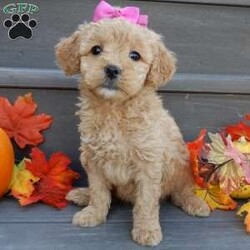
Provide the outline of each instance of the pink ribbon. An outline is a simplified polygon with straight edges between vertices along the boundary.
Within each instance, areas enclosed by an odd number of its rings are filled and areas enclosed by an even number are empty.
[[[105,1],[101,1],[97,6],[95,9],[93,17],[93,22],[96,22],[100,20],[105,18],[110,19],[116,18],[118,17],[123,18],[133,23],[141,25],[146,27],[148,23],[148,16],[146,15],[140,15],[140,9],[136,7],[130,6],[123,8],[116,8],[112,6]]]

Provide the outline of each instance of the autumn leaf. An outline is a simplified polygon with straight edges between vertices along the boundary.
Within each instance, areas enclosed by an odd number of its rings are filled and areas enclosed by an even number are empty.
[[[25,162],[26,161],[28,161],[28,159],[24,159],[24,160],[19,163],[19,164],[14,166],[14,169],[12,178],[11,183],[9,189],[11,193],[14,197],[19,199],[22,197],[29,197],[32,193],[34,190],[34,183],[38,182],[39,180],[39,178],[34,176],[30,171],[26,169]]]
[[[250,185],[244,182],[240,184],[240,188],[236,190],[235,190],[229,195],[233,198],[238,199],[249,199],[250,197]]]
[[[211,149],[208,156],[208,161],[217,165],[216,173],[218,177],[220,188],[224,190],[226,193],[230,194],[231,192],[240,188],[240,184],[245,179],[245,174],[243,169],[235,160],[236,156],[236,150],[233,151],[232,145],[230,144],[228,138],[227,141],[228,145],[225,144],[220,134],[216,134],[208,133],[209,137],[211,141],[210,145]],[[230,145],[230,148],[227,146]]]
[[[200,133],[198,137],[195,141],[187,143],[187,147],[189,151],[190,157],[190,163],[192,170],[193,176],[196,184],[200,186],[200,187],[204,187],[205,185],[204,178],[200,176],[199,165],[199,161],[203,146],[204,146],[204,139],[206,135],[206,131],[204,128]]]
[[[232,125],[228,125],[225,129],[226,133],[230,135],[231,135],[233,141],[238,139],[243,136],[247,139],[246,140],[250,141],[250,125],[247,124],[247,121],[250,120],[250,114],[246,114],[248,115],[245,115],[244,120],[236,124]]]
[[[236,208],[237,204],[233,199],[221,189],[219,185],[211,185],[211,184],[207,187],[209,188],[203,188],[196,186],[196,190],[195,191],[196,195],[202,199],[202,200],[206,201],[211,210],[213,210],[217,208],[220,209],[228,210],[232,210]]]
[[[221,189],[223,189],[226,193],[230,194],[231,193],[235,190],[239,189],[242,182],[243,182],[244,178],[244,174],[243,170],[232,161],[230,161],[219,169],[218,172],[219,180],[220,184],[219,184]]]
[[[52,155],[48,162],[43,152],[37,148],[33,148],[31,154],[31,161],[26,161],[26,168],[35,176],[39,177],[41,179],[35,185],[35,189],[30,197],[28,198],[23,197],[19,200],[20,204],[24,206],[38,201],[40,200],[47,204],[48,204],[57,208],[62,208],[66,206],[67,202],[65,198],[66,194],[72,189],[72,183],[79,175],[68,167],[70,163],[70,159],[62,153],[58,152],[53,154]]]
[[[220,134],[216,133],[217,134],[208,133],[209,139],[211,140],[210,147],[211,149],[208,156],[208,161],[215,164],[221,164],[231,159],[229,156],[224,154],[224,153],[226,150],[226,146]]]
[[[242,167],[241,168],[244,170],[245,181],[249,184],[250,182],[250,162],[246,155],[245,155],[242,153],[236,148],[231,140],[230,136],[228,136],[227,141],[227,149],[225,153],[227,155],[232,158],[237,165]]]
[[[246,114],[244,118],[246,118],[244,119],[250,121],[250,113],[248,114]]]
[[[241,136],[237,141],[233,141],[233,143],[234,147],[240,151],[241,153],[245,154],[250,155],[250,141],[247,141],[245,137],[243,136]]]
[[[0,97],[0,127],[3,128],[10,138],[14,138],[14,139],[20,148],[23,148],[27,145],[37,145],[44,141],[44,136],[39,132],[46,129],[51,125],[52,121],[52,117],[43,113],[38,115],[34,114],[37,108],[37,104],[33,101],[32,94],[30,93],[23,96],[19,96],[13,105],[9,102],[7,98]]]
[[[237,213],[237,215],[242,216],[245,214],[246,214],[246,216],[244,220],[244,222],[246,226],[246,230],[249,234],[250,232],[250,202],[246,203],[242,205]]]
[[[249,167],[250,163],[250,141],[247,141],[243,136],[239,138],[238,141],[234,141],[233,144],[236,149],[237,149],[246,156],[248,165],[249,166],[245,168],[246,180],[249,184],[250,182],[250,165]]]
[[[217,166],[215,164],[203,161],[204,162],[200,162],[198,168],[199,166],[199,176],[203,178],[206,184],[207,183],[213,183],[218,181],[217,178],[216,174]]]

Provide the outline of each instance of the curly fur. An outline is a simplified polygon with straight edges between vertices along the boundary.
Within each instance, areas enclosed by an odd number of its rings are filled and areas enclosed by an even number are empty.
[[[81,73],[80,88],[80,109],[78,113],[81,121],[79,127],[81,138],[80,157],[82,164],[88,175],[89,188],[75,189],[68,194],[67,199],[72,201],[81,206],[86,206],[83,210],[75,214],[73,223],[80,226],[94,226],[106,220],[111,201],[111,192],[115,193],[119,198],[134,203],[132,238],[141,245],[156,245],[162,240],[162,235],[159,220],[159,201],[170,196],[175,204],[191,215],[205,216],[209,215],[209,209],[205,203],[195,196],[193,190],[194,186],[189,165],[189,156],[181,134],[174,120],[163,107],[162,102],[155,90],[170,80],[175,71],[175,57],[164,45],[159,35],[149,29],[138,26],[121,19],[114,19],[81,25],[73,35],[60,41],[56,47],[56,54],[59,64],[67,75]],[[122,74],[119,78],[117,90],[108,90],[102,87],[105,80],[104,67],[109,64],[120,66]],[[91,55],[91,48],[96,45],[103,47],[103,52],[97,56]],[[138,51],[142,58],[136,62],[128,57],[130,51]]]

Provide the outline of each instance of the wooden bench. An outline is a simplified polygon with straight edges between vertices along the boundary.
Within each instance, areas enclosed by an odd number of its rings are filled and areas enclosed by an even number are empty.
[[[163,99],[165,107],[171,111],[182,131],[186,141],[193,140],[203,127],[213,132],[229,123],[235,123],[246,113],[250,111],[250,29],[250,5],[248,0],[217,0],[133,1],[109,0],[116,5],[139,5],[144,12],[149,14],[151,28],[164,35],[167,46],[178,54],[178,72],[170,84],[159,91]],[[54,121],[51,129],[45,132],[46,142],[40,147],[48,154],[61,150],[72,158],[72,168],[81,173],[81,178],[75,185],[87,185],[86,177],[80,165],[78,148],[80,143],[77,127],[78,119],[75,115],[78,92],[76,78],[65,78],[55,65],[54,46],[61,37],[69,35],[83,20],[91,20],[92,11],[98,1],[88,0],[82,1],[78,0],[72,1],[61,0],[41,1],[34,0],[41,10],[33,15],[39,22],[38,28],[34,31],[34,37],[30,40],[19,39],[15,41],[10,41],[4,28],[0,27],[0,95],[14,100],[16,96],[32,92],[40,111],[53,115]],[[16,200],[6,197],[0,201],[0,250],[51,250],[57,249],[64,250],[122,249],[126,250],[143,248],[133,242],[130,235],[132,227],[132,205],[122,204],[118,201],[113,204],[106,223],[94,228],[77,228],[71,224],[72,215],[80,209],[72,204],[60,211],[42,204],[20,207]],[[250,236],[246,234],[242,219],[236,216],[235,211],[214,211],[209,218],[195,218],[187,215],[166,201],[161,206],[161,224],[165,240],[156,249],[202,249],[206,250],[221,249],[247,249],[250,245]],[[23,151],[16,150],[17,159],[28,154],[29,148]],[[9,16],[1,13],[0,23]]]

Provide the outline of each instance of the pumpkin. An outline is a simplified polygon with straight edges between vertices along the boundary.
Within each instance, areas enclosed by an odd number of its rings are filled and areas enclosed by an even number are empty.
[[[13,149],[12,144],[8,136],[4,131],[4,130],[0,128],[0,197],[8,191],[8,188],[10,184],[12,176],[14,164],[14,153]]]

